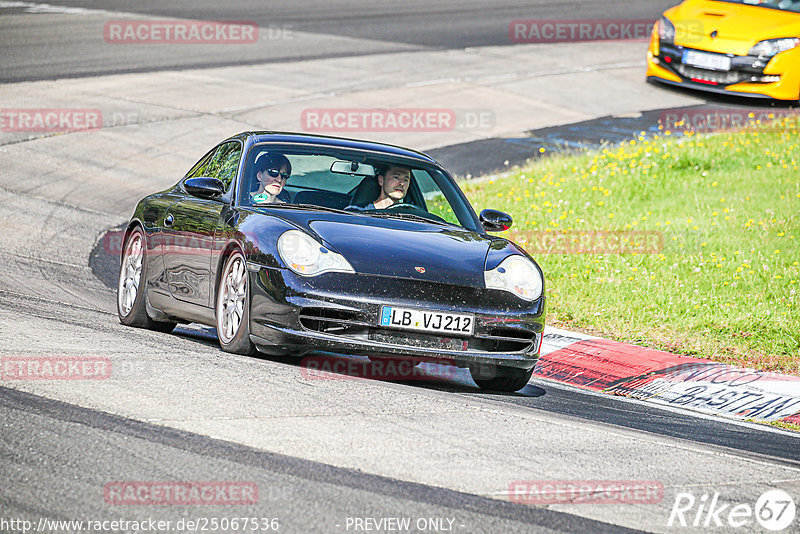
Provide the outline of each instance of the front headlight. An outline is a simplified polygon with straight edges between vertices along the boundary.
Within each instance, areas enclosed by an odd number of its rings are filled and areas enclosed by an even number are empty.
[[[670,43],[674,43],[675,35],[675,28],[669,19],[665,17],[661,17],[657,23],[658,29],[659,39],[664,42]]]
[[[543,283],[541,275],[532,262],[520,255],[512,255],[503,260],[495,269],[484,272],[485,283],[487,288],[508,291],[527,301],[532,301],[537,299],[542,295]]]
[[[343,256],[330,250],[302,231],[296,230],[290,230],[285,232],[279,237],[277,245],[279,254],[284,263],[294,272],[303,276],[315,276],[327,272],[341,272],[354,273],[355,271]]]
[[[751,48],[749,55],[764,57],[771,57],[800,45],[800,38],[782,38],[780,39],[772,39],[761,41]]]

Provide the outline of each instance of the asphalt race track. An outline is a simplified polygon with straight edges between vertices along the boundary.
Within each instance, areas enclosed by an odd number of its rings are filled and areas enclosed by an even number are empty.
[[[223,3],[210,0],[186,2],[80,0],[72,2],[51,2],[50,5],[86,9],[86,13],[64,18],[57,10],[25,7],[26,2],[4,2],[3,15],[37,11],[44,12],[34,20],[4,25],[0,41],[5,52],[0,82],[57,78],[86,75],[202,67],[350,56],[417,50],[444,50],[509,44],[508,25],[510,20],[538,18],[571,19],[579,9],[581,19],[653,19],[672,4],[668,1],[656,0],[632,5],[612,0],[595,0],[554,3],[541,0],[490,2],[479,0],[427,2],[418,0],[405,2],[357,0],[341,1],[312,0],[301,2],[286,0],[263,2],[256,0],[235,0]],[[103,45],[102,35],[91,31],[93,19],[110,20],[132,17],[139,18],[161,18],[253,21],[266,30],[259,45],[236,49],[234,58],[230,50],[205,50],[199,55],[192,49],[172,51],[166,57],[159,48],[141,49],[129,55]]]
[[[507,27],[511,19],[654,19],[672,2],[603,0],[576,2],[255,2],[84,1],[0,3],[0,108],[97,109],[103,120],[98,129],[57,134],[0,127],[0,356],[106,357],[113,367],[109,379],[93,381],[0,380],[0,532],[121,532],[135,529],[58,525],[49,521],[170,521],[160,532],[203,531],[213,518],[228,525],[211,531],[350,532],[704,532],[709,503],[754,506],[764,492],[780,488],[800,503],[800,436],[787,431],[600,395],[537,379],[515,394],[482,394],[463,370],[438,379],[436,366],[425,366],[427,380],[399,382],[309,377],[295,358],[233,356],[219,350],[212,330],[189,325],[168,335],[120,326],[115,312],[116,251],[107,236],[127,221],[139,197],[174,184],[209,147],[230,134],[249,129],[303,130],[302,111],[311,108],[402,107],[452,107],[461,121],[452,132],[345,133],[429,151],[462,177],[494,172],[546,151],[593,147],[657,130],[659,118],[677,110],[751,109],[763,105],[672,90],[644,83],[644,42],[512,44]],[[162,18],[254,21],[260,28],[259,42],[249,45],[115,45],[104,41],[103,28],[110,21]],[[243,503],[124,505],[108,496],[113,484],[207,481],[256,486],[257,499]],[[631,502],[513,502],[515,481],[586,483],[593,481],[658,485],[660,494]],[[687,524],[669,523],[674,506],[689,494],[698,502],[684,514]],[[719,526],[714,532],[764,532],[752,516],[741,527]],[[256,529],[233,528],[235,518],[259,518]],[[785,532],[800,532],[798,519]]]

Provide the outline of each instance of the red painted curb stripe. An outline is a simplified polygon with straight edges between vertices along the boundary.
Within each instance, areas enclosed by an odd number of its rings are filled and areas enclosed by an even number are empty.
[[[800,425],[800,411],[799,413],[781,420],[783,422],[790,423],[798,425]]]
[[[547,378],[594,390],[603,390],[622,380],[681,365],[714,365],[712,361],[671,354],[666,352],[603,339],[590,339],[573,343],[568,346],[541,357],[537,365],[535,374]]]

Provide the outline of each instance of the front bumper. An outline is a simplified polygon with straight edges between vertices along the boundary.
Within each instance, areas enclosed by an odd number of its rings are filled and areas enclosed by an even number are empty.
[[[263,353],[300,355],[313,351],[323,351],[444,363],[464,367],[477,363],[529,369],[537,363],[544,326],[544,298],[530,303],[504,292],[421,281],[360,274],[330,273],[308,278],[299,276],[287,270],[271,268],[250,263],[251,289],[250,327],[251,339]],[[382,305],[473,314],[475,319],[473,335],[437,334],[387,328],[378,325]]]
[[[661,82],[711,92],[730,95],[792,101],[800,100],[800,47],[778,54],[770,60],[762,59],[756,56],[740,56],[732,54],[714,54],[730,58],[731,68],[727,71],[719,71],[695,67],[683,63],[683,53],[691,48],[660,42],[653,38],[647,56],[647,79]],[[699,52],[712,53],[698,48]]]

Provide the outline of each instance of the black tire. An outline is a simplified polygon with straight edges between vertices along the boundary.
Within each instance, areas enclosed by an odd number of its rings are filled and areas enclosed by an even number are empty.
[[[224,351],[238,354],[249,355],[255,353],[255,345],[250,341],[249,314],[250,298],[248,273],[244,256],[237,250],[226,259],[216,291],[216,301],[215,305],[216,325],[220,346]]]
[[[117,292],[117,308],[119,319],[123,325],[149,329],[167,333],[171,332],[176,326],[175,322],[154,321],[147,315],[146,306],[147,255],[146,237],[141,227],[137,226],[125,237],[122,250]]]
[[[479,365],[480,366],[470,367],[470,372],[474,381],[480,388],[484,390],[506,392],[515,392],[525,387],[528,383],[533,373],[534,369],[523,369],[499,366]]]

